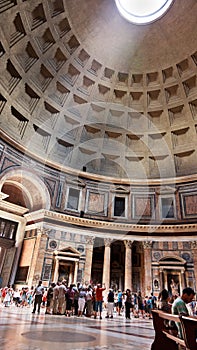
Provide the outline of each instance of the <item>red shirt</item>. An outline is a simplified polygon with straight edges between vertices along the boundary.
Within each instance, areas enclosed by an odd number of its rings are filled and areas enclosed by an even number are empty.
[[[96,289],[96,301],[103,301],[103,299],[102,292],[107,288],[102,288],[98,287]]]

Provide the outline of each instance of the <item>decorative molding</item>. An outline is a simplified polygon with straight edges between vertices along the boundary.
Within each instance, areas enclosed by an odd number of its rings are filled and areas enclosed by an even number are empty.
[[[90,219],[76,217],[50,211],[45,210],[41,210],[35,213],[38,218],[45,218],[58,221],[62,223],[64,222],[70,224],[79,225],[79,229],[82,226],[86,226],[89,228],[96,228],[102,230],[112,230],[121,232],[132,233],[145,233],[150,235],[163,233],[165,236],[167,232],[168,233],[173,233],[174,235],[182,233],[187,236],[192,233],[197,233],[197,224],[168,225],[149,225],[147,228],[147,225],[119,223],[117,222],[112,222],[102,221]],[[31,218],[31,213],[30,214],[26,214],[27,218]]]

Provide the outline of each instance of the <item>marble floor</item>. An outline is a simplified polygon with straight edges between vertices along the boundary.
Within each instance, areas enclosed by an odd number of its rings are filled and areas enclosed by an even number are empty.
[[[46,350],[50,349],[55,350],[60,350],[60,348],[66,350],[120,350],[124,349],[135,350],[150,350],[154,337],[154,332],[152,324],[152,320],[146,319],[139,319],[131,318],[131,320],[127,320],[122,316],[117,316],[115,313],[113,319],[106,319],[103,311],[103,320],[83,317],[78,318],[74,316],[69,317],[54,315],[45,315],[45,309],[41,309],[41,314],[32,314],[32,308],[18,308],[13,305],[9,307],[0,307],[0,350]]]

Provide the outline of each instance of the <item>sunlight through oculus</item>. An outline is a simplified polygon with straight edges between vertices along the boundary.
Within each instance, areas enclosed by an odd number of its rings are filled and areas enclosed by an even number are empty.
[[[170,6],[172,4],[173,0],[115,0],[117,8],[122,16],[129,21],[136,24],[146,24],[154,21],[164,15]]]

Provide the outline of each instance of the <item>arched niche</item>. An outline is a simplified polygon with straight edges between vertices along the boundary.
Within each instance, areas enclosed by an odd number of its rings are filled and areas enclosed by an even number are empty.
[[[0,188],[2,192],[9,196],[5,199],[6,201],[29,209],[29,213],[40,209],[45,209],[50,210],[51,201],[49,193],[43,181],[34,173],[30,171],[21,169],[13,169],[7,172],[0,180]]]

